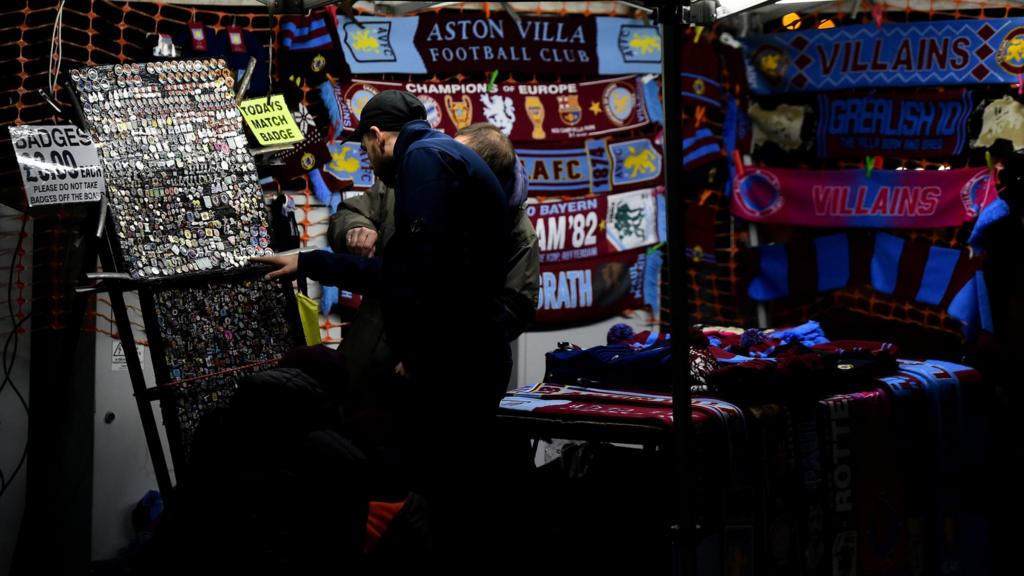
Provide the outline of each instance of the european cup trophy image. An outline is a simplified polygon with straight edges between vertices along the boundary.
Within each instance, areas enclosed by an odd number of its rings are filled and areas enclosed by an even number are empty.
[[[545,116],[545,109],[539,97],[533,96],[528,96],[525,101],[526,112],[533,125],[533,131],[531,135],[533,139],[541,140],[546,138],[546,134],[543,128],[543,124]]]

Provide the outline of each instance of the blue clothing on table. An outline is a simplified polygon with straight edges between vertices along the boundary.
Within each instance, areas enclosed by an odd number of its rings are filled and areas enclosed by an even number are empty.
[[[771,335],[772,338],[780,340],[780,344],[788,344],[795,341],[808,347],[812,347],[815,345],[829,343],[830,341],[825,335],[823,330],[818,322],[812,320],[805,323],[789,329],[777,331]]]

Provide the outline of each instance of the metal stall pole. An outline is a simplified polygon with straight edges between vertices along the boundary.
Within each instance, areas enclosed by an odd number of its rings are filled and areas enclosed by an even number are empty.
[[[691,475],[685,464],[690,453],[692,441],[691,398],[689,383],[689,300],[687,290],[687,265],[683,243],[685,214],[682,160],[680,59],[683,13],[681,4],[666,2],[659,6],[658,19],[663,27],[663,86],[665,182],[666,190],[668,247],[670,306],[669,326],[672,350],[671,362],[676,475],[677,521],[673,563],[673,573],[687,575],[696,574],[695,543],[695,531],[691,511]]]

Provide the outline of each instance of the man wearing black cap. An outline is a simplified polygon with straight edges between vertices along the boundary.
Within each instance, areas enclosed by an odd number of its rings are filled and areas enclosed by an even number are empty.
[[[479,501],[490,482],[483,464],[497,401],[505,389],[511,363],[508,343],[500,319],[503,313],[500,299],[505,279],[505,252],[512,225],[505,193],[493,172],[474,151],[429,127],[421,101],[406,92],[390,90],[375,95],[363,108],[358,129],[346,139],[361,141],[378,179],[395,189],[395,230],[386,247],[386,258],[378,259],[319,251],[290,256],[261,257],[253,260],[280,267],[266,276],[274,278],[298,272],[320,282],[363,293],[379,293],[387,340],[407,375],[397,409],[402,416],[404,459],[409,468],[411,489],[425,496],[432,507],[439,559],[449,569],[471,567],[465,563],[473,551],[478,552],[489,536],[479,527]]]
[[[527,174],[515,154],[512,142],[494,125],[482,122],[459,130],[453,138],[472,149],[487,163],[504,187],[509,211],[514,223],[506,251],[506,277],[502,300],[506,312],[503,323],[508,341],[515,340],[534,320],[539,286],[538,239],[524,207],[527,196]],[[386,244],[394,230],[394,190],[377,181],[371,189],[354,198],[346,199],[332,216],[327,232],[328,242],[334,252],[383,257]],[[379,298],[364,294],[358,311],[339,349],[345,352],[351,393],[357,400],[374,401],[382,374],[393,372],[396,362],[387,344],[381,317]]]

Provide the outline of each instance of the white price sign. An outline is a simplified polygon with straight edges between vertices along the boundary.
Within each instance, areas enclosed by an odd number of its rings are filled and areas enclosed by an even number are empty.
[[[97,152],[91,137],[74,126],[51,125],[47,126],[12,126],[8,128],[21,171],[29,206],[99,201],[106,188]]]

